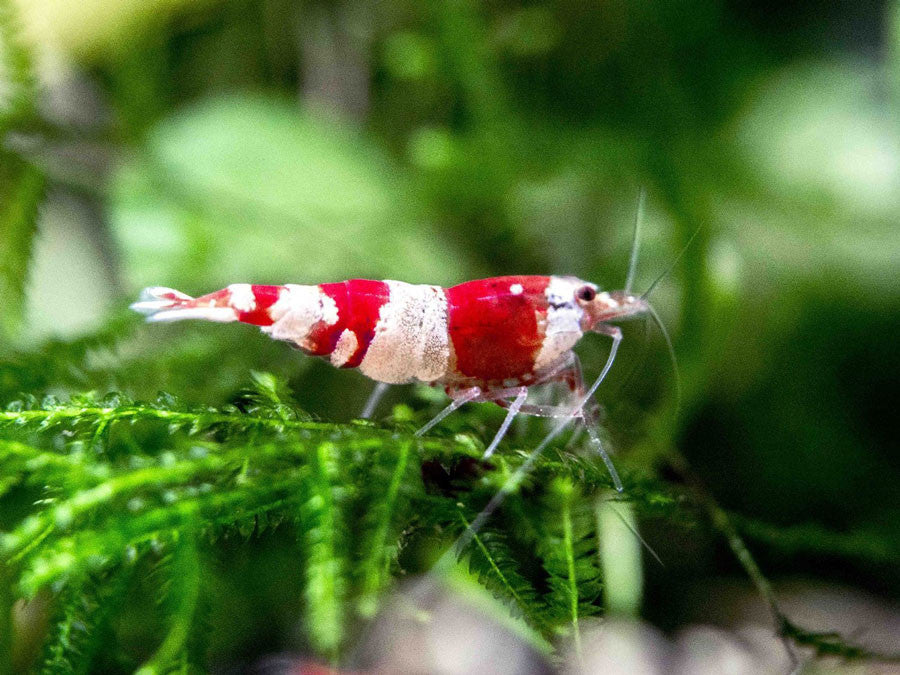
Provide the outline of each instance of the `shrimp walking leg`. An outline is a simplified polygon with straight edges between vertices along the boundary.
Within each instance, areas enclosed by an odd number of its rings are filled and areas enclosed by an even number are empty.
[[[621,329],[615,326],[601,325],[593,329],[597,332],[609,336],[613,341],[607,361],[597,380],[582,400],[581,416],[594,448],[601,457],[609,472],[617,492],[624,492],[624,487],[608,453],[602,443],[598,429],[599,422],[598,407],[592,396],[593,392],[605,378],[612,366],[622,337]]]
[[[583,395],[586,390],[583,379],[580,361],[576,354],[570,353],[568,357],[560,367],[550,372],[542,379],[541,384],[550,385],[564,385],[563,403],[558,405],[548,404],[526,404],[519,407],[518,411],[524,415],[557,419],[571,416],[573,408],[577,402],[577,398]],[[495,404],[508,409],[512,403],[503,399],[495,399]]]
[[[379,403],[390,386],[382,382],[378,382],[368,398],[360,415],[360,419],[368,419],[372,417]]]
[[[467,403],[479,398],[483,393],[481,387],[472,387],[454,393],[452,402],[427,423],[415,432],[415,436],[422,436],[449,415]]]
[[[489,458],[493,453],[507,432],[511,423],[523,405],[529,390],[525,387],[521,387],[515,399],[509,406],[508,411],[501,426],[483,455],[484,460]]]
[[[584,427],[589,435],[591,440],[591,444],[595,450],[601,457],[609,472],[613,481],[615,488],[618,492],[624,492],[624,487],[608,453],[605,449],[598,430],[598,426],[594,420],[594,415],[584,417]]]
[[[579,418],[590,436],[593,449],[598,453],[608,470],[616,490],[620,492],[624,492],[624,487],[608,453],[605,448],[599,434],[599,406],[593,399],[593,393],[607,376],[614,362],[623,335],[618,327],[602,325],[593,330],[610,337],[613,341],[608,358],[599,376],[590,389],[586,390],[577,357],[573,356],[573,361],[570,369],[562,371],[555,376],[557,380],[567,377],[573,392],[576,396],[576,401],[572,407],[538,406],[521,406],[520,413],[556,418]]]
[[[521,387],[492,390],[484,390],[480,387],[473,387],[451,393],[453,401],[425,425],[416,432],[416,436],[421,436],[453,412],[465,404],[471,402],[497,402],[508,397],[515,397],[514,401],[509,405],[509,411],[495,436],[485,452],[484,457],[489,458],[506,434],[512,421],[524,403],[528,393],[527,387]]]

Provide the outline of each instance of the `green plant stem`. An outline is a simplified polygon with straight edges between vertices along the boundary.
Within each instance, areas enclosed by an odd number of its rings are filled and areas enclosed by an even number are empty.
[[[581,644],[579,620],[579,598],[575,565],[572,518],[571,513],[571,491],[566,491],[563,497],[561,516],[563,528],[563,541],[566,559],[569,590],[570,613],[573,633],[573,640],[577,658],[581,658]]]
[[[380,513],[367,555],[363,563],[363,580],[361,598],[357,605],[360,615],[371,618],[377,607],[377,596],[384,584],[384,580],[387,575],[387,560],[384,554],[391,523],[403,478],[409,459],[410,443],[402,443],[384,502],[379,505]]]
[[[335,661],[343,638],[343,570],[340,539],[342,528],[338,521],[331,477],[335,472],[331,455],[334,449],[331,443],[320,443],[310,454],[312,474],[308,482],[308,495],[301,507],[301,519],[306,522],[307,566],[307,582],[305,591],[309,617],[308,628],[315,649]]]
[[[121,560],[130,547],[137,547],[201,522],[206,529],[233,524],[236,509],[247,518],[267,511],[289,507],[300,499],[296,492],[298,477],[292,476],[288,479],[257,489],[236,488],[228,492],[201,496],[134,515],[117,516],[100,523],[95,530],[83,530],[77,534],[59,539],[52,549],[41,551],[38,569],[26,575],[19,581],[23,594],[28,595],[70,573],[79,571],[94,557],[103,556],[111,563]],[[74,557],[71,551],[84,551],[83,557]]]
[[[185,412],[162,409],[149,406],[98,407],[61,406],[57,408],[43,410],[0,411],[0,421],[27,423],[57,423],[67,420],[82,421],[86,418],[95,417],[100,424],[107,424],[113,421],[139,419],[154,419],[179,424],[194,424],[201,422],[206,426],[220,424],[245,425],[249,424],[269,428],[276,431],[287,430],[333,431],[337,425],[327,423],[269,418],[240,413],[203,412]],[[387,434],[392,432],[372,428],[372,431]]]
[[[219,471],[233,463],[233,459],[227,456],[210,455],[202,460],[193,459],[181,461],[169,466],[152,466],[112,478],[94,487],[82,491],[45,512],[42,517],[30,517],[18,528],[0,539],[2,552],[14,561],[26,554],[55,529],[66,527],[79,517],[104,505],[119,497],[151,486],[156,487],[186,482],[203,473]]]
[[[900,557],[900,542],[894,538],[884,537],[872,532],[862,531],[845,533],[830,531],[816,524],[801,524],[790,526],[774,525],[730,512],[729,517],[734,525],[744,536],[765,543],[781,553],[814,553],[818,555],[837,556],[878,564],[889,565],[894,564]]]
[[[11,0],[0,0],[0,69],[8,81],[5,86],[12,88],[12,92],[6,93],[6,110],[0,111],[0,131],[5,131],[3,122],[10,120],[18,122],[28,116],[33,109],[35,97],[35,80],[32,55],[21,35],[20,17],[15,3]]]
[[[13,644],[15,637],[14,625],[12,620],[13,600],[12,588],[13,581],[7,559],[0,559],[0,674],[5,675],[12,672],[13,656]]]
[[[172,583],[171,595],[176,601],[169,631],[156,653],[140,668],[136,671],[136,675],[153,675],[169,672],[169,667],[180,657],[188,638],[196,609],[200,591],[201,571],[199,554],[195,537],[189,532],[181,532],[172,567]]]
[[[478,533],[471,535],[474,542],[487,561],[491,569],[498,579],[505,590],[515,601],[523,613],[526,617],[529,613],[528,605],[508,580],[491,555]],[[470,524],[461,511],[459,511],[459,518],[465,528],[470,528]]]
[[[724,510],[693,472],[684,456],[673,449],[669,456],[672,465],[684,479],[693,493],[695,501],[702,507],[713,526],[725,539],[733,553],[765,603],[776,627],[777,633],[780,637],[794,669],[799,666],[799,660],[793,644],[786,635],[785,627],[791,625],[786,615],[782,610],[770,583],[764,575],[738,532]]]

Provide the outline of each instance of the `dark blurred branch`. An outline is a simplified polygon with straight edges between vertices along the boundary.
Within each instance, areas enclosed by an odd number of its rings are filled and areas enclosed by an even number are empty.
[[[764,575],[726,512],[694,473],[684,456],[673,448],[670,452],[668,458],[670,465],[684,480],[691,492],[694,500],[706,514],[714,529],[725,538],[733,553],[765,603],[771,615],[778,634],[782,637],[782,641],[794,668],[799,667],[799,660],[792,642],[787,638],[785,628],[792,625],[781,608],[770,583]]]
[[[882,536],[879,532],[862,530],[853,532],[835,532],[813,523],[789,526],[775,525],[730,512],[729,517],[736,528],[746,536],[769,545],[780,552],[787,554],[796,554],[809,553],[826,556],[835,556],[878,564],[895,564],[900,558],[900,543],[895,538]]]
[[[804,629],[793,623],[781,607],[771,584],[760,568],[746,544],[730,514],[720,506],[714,497],[699,480],[679,452],[673,451],[670,456],[670,464],[686,482],[693,495],[694,499],[706,514],[714,529],[722,535],[769,610],[777,632],[780,636],[794,668],[799,668],[801,664],[796,647],[812,647],[817,656],[837,656],[847,659],[876,659],[882,661],[900,661],[900,654],[877,654],[863,647],[853,644],[839,634],[812,632]]]
[[[298,36],[300,49],[301,95],[304,100],[323,104],[360,123],[367,117],[370,101],[370,82],[371,76],[370,53],[372,37],[372,9],[365,3],[341,2],[334,4],[313,3],[305,6],[299,18]]]

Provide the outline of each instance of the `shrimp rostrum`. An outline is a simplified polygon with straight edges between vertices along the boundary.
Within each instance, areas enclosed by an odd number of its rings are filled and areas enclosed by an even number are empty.
[[[603,292],[594,284],[569,276],[504,276],[466,282],[446,289],[436,286],[359,279],[316,285],[263,285],[235,284],[197,299],[165,287],[147,288],[132,308],[147,315],[149,321],[197,319],[220,322],[240,322],[255,325],[272,338],[287,341],[308,354],[325,358],[338,368],[357,368],[378,384],[363,414],[368,417],[387,385],[420,382],[444,387],[452,402],[417,433],[422,434],[467,402],[494,402],[507,409],[506,418],[484,454],[492,454],[517,414],[562,418],[572,417],[584,423],[593,445],[602,455],[619,490],[622,486],[599,439],[597,405],[587,394],[578,359],[572,349],[587,331],[609,336],[613,342],[601,379],[611,366],[623,334],[612,322],[652,312],[645,298],[626,291]],[[552,406],[527,402],[529,389],[538,385],[556,385],[570,402]]]

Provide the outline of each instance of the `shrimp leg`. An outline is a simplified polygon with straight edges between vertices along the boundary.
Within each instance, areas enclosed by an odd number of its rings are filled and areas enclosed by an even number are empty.
[[[449,415],[467,403],[479,398],[483,393],[480,387],[475,386],[470,388],[457,391],[452,394],[452,402],[447,406],[426,424],[415,432],[415,436],[422,436]]]
[[[489,458],[507,432],[509,427],[513,420],[520,410],[523,405],[528,393],[527,387],[521,387],[513,402],[509,406],[508,411],[501,426],[483,455],[483,459]]]
[[[416,432],[416,436],[421,436],[453,412],[465,404],[471,402],[497,402],[506,397],[515,396],[514,400],[509,405],[509,409],[499,429],[484,453],[483,458],[489,458],[506,434],[511,424],[527,397],[528,391],[526,386],[514,388],[484,391],[479,386],[452,392],[452,402],[426,424]]]
[[[555,380],[569,382],[576,401],[573,407],[535,406],[531,408],[524,406],[519,407],[521,413],[558,418],[576,417],[580,419],[590,437],[593,448],[600,456],[611,476],[615,489],[619,492],[624,492],[624,487],[608,453],[605,448],[599,433],[599,406],[593,398],[593,393],[609,372],[615,359],[623,335],[618,327],[601,324],[593,329],[612,338],[613,342],[607,361],[597,379],[589,390],[586,389],[577,356],[572,355],[571,368],[562,370],[554,376]]]
[[[379,403],[390,386],[383,382],[378,382],[372,391],[365,404],[360,416],[361,419],[368,419],[372,417]]]

